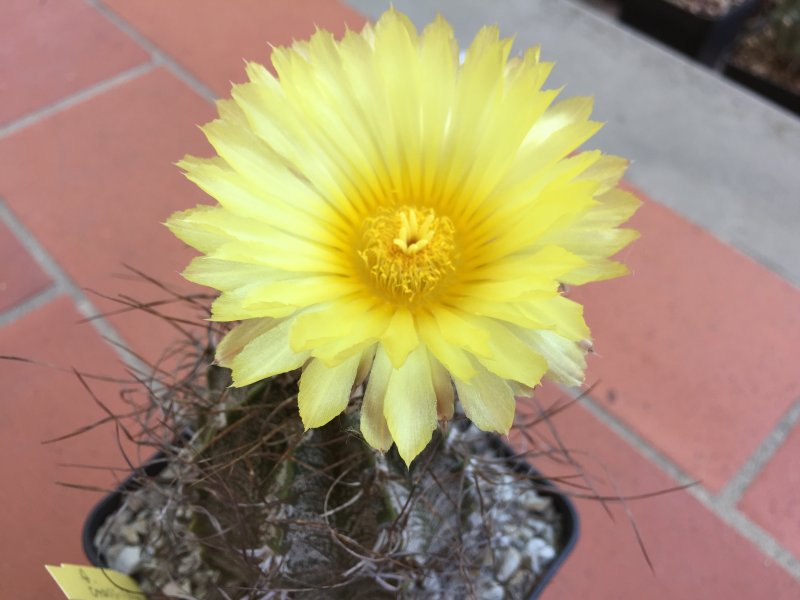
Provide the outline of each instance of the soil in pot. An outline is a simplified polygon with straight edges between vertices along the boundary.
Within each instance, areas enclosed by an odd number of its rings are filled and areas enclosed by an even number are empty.
[[[732,53],[726,68],[726,74],[765,96],[800,114],[800,0],[776,0],[763,15],[755,19],[748,31],[739,42]]]
[[[744,4],[748,0],[667,0],[672,4],[692,14],[708,18],[719,18],[725,16],[732,10]]]
[[[758,7],[760,0],[625,0],[620,18],[624,22],[636,28],[709,66],[717,65],[726,51],[731,45],[747,19]]]

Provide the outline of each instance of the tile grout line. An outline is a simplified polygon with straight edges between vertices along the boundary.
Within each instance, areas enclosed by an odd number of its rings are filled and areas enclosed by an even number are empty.
[[[689,490],[699,487],[701,484],[660,452],[654,448],[641,436],[620,421],[595,400],[580,389],[558,386],[572,398],[580,398],[579,402],[594,416],[647,459],[681,485],[692,485]]]
[[[163,65],[205,100],[213,103],[217,98],[215,93],[177,62],[157,47],[109,8],[97,0],[85,0],[89,4],[112,24],[130,38],[150,55],[149,61],[115,74],[108,78],[92,84],[76,92],[6,123],[0,125],[0,139],[38,122],[56,113],[90,99],[111,89],[145,74],[158,66]]]
[[[162,65],[166,67],[178,78],[204,99],[212,103],[216,101],[217,95],[196,77],[179,63],[158,47],[145,36],[112,9],[104,4],[101,0],[84,0],[108,20],[112,24],[129,37],[149,54],[156,65]]]
[[[722,505],[727,505],[734,509],[746,491],[784,442],[793,428],[800,420],[800,399],[797,399],[768,435],[762,441],[754,452],[728,482],[717,496],[717,501]]]
[[[5,137],[19,130],[36,123],[61,111],[83,102],[147,73],[155,67],[156,63],[151,60],[116,74],[104,80],[100,81],[25,115],[0,126],[0,138]]]
[[[738,533],[748,540],[765,555],[779,565],[798,581],[800,581],[800,561],[789,551],[778,542],[766,531],[733,506],[721,505],[715,497],[703,488],[689,488],[690,493],[707,508]]]
[[[146,373],[146,365],[130,351],[122,336],[107,321],[79,287],[72,280],[44,248],[35,237],[8,207],[4,199],[0,197],[0,219],[14,234],[29,254],[54,283],[50,286],[53,296],[49,298],[47,293],[39,294],[44,298],[38,298],[42,305],[63,293],[70,296],[80,314],[89,319],[89,322],[112,347],[123,363],[138,373]],[[13,319],[21,316],[39,306],[32,306],[30,299]]]
[[[695,484],[687,488],[687,492],[695,498],[713,514],[750,542],[767,557],[779,565],[798,581],[800,581],[800,560],[785,548],[768,533],[742,513],[721,494],[713,494],[657,450],[635,432],[622,423],[593,399],[577,390],[561,387],[572,398],[581,397],[580,402],[590,413],[644,457],[681,485]],[[768,438],[775,436],[775,441],[767,446],[773,454],[787,434],[780,438],[780,432],[791,427],[791,420],[800,420],[800,401],[798,401],[781,421]],[[771,455],[758,456],[765,463]],[[755,460],[761,448],[750,459]]]
[[[27,298],[20,303],[0,313],[0,327],[3,327],[45,305],[66,292],[60,285],[51,282],[49,286]]]

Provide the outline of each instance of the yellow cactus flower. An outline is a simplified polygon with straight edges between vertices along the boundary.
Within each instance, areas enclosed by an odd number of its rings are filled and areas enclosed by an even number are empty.
[[[419,33],[406,17],[392,9],[359,33],[348,31],[339,42],[326,30],[271,54],[277,78],[261,64],[247,64],[248,83],[233,86],[231,99],[218,102],[219,117],[202,128],[218,155],[212,158],[187,157],[179,163],[187,177],[220,203],[173,214],[167,224],[179,238],[206,255],[195,258],[183,273],[188,280],[222,291],[212,307],[212,320],[241,322],[218,345],[217,362],[232,369],[234,385],[241,386],[302,367],[298,400],[300,415],[306,428],[320,427],[347,408],[353,387],[369,376],[361,408],[361,431],[368,444],[385,451],[393,442],[408,463],[428,444],[438,419],[453,416],[455,391],[466,415],[481,429],[507,433],[513,421],[516,395],[530,391],[546,375],[571,386],[582,383],[589,336],[580,305],[563,296],[561,283],[574,285],[624,275],[625,266],[608,258],[637,237],[636,231],[617,228],[638,208],[638,199],[616,187],[628,162],[596,151],[572,153],[601,127],[590,119],[591,98],[571,98],[555,103],[558,91],[541,89],[553,65],[540,61],[538,47],[510,59],[511,40],[500,38],[496,26],[480,30],[461,63],[451,27],[441,16]]]

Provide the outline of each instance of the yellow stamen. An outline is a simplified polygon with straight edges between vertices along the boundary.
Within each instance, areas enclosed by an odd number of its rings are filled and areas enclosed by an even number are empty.
[[[362,236],[362,249],[359,254],[375,285],[394,301],[406,304],[422,300],[436,288],[444,278],[455,270],[456,251],[454,241],[454,225],[448,217],[436,214],[432,209],[402,206],[394,209],[386,209],[365,221]]]

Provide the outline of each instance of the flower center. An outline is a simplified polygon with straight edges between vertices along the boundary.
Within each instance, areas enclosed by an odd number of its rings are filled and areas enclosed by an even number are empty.
[[[454,263],[456,256],[453,224],[449,217],[437,215],[433,209],[407,206],[390,209],[383,209],[375,216],[365,220],[362,232],[362,250],[358,253],[375,284],[394,300],[407,303],[416,301],[432,292],[444,278],[455,270]]]

